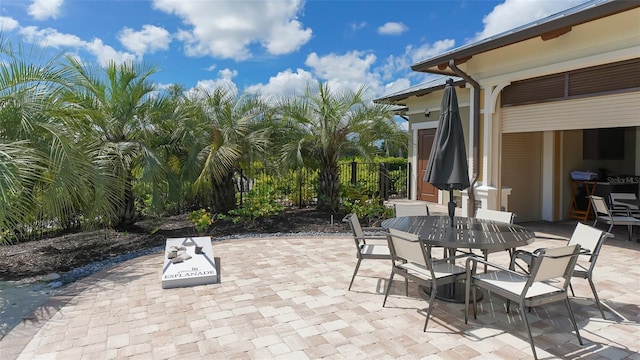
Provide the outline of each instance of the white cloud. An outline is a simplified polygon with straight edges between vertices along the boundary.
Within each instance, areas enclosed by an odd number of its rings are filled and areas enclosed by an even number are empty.
[[[451,39],[445,39],[429,44],[424,44],[418,48],[411,45],[407,46],[403,54],[395,55],[390,55],[386,58],[384,63],[376,68],[375,70],[379,75],[382,81],[392,81],[402,77],[410,78],[421,82],[425,74],[413,72],[409,69],[411,65],[423,60],[440,54],[453,48],[456,42]],[[384,94],[389,92],[386,88]]]
[[[321,57],[314,53],[309,54],[305,62],[306,65],[312,68],[315,76],[323,81],[328,83],[331,88],[337,91],[347,89],[355,90],[359,88],[363,85],[367,86],[369,93],[373,93],[377,94],[381,92],[381,82],[379,74],[371,70],[376,61],[376,57],[373,53],[369,53],[357,51],[352,51],[341,55],[332,53]]]
[[[366,22],[363,22],[359,23],[353,23],[349,25],[351,29],[355,31],[358,30],[365,28],[367,25],[367,23]]]
[[[19,25],[18,21],[12,18],[8,17],[0,16],[0,32],[5,31],[11,31],[17,28]]]
[[[392,82],[385,85],[384,88],[384,94],[391,94],[408,88],[412,85],[411,84],[410,80],[406,78],[398,78],[398,79]]]
[[[276,76],[270,77],[268,84],[258,84],[250,86],[246,90],[248,93],[259,94],[263,97],[268,98],[272,98],[282,96],[287,96],[295,94],[303,94],[307,87],[308,86],[316,87],[317,82],[312,73],[299,68],[294,72],[290,69],[280,72]]]
[[[301,45],[306,43],[311,38],[311,30],[308,29],[304,30],[301,23],[297,21],[291,21],[286,23],[276,24],[272,27],[270,36],[264,40],[264,45],[269,53],[275,55],[287,54],[296,51]]]
[[[20,29],[20,34],[24,36],[27,41],[34,43],[40,43],[44,46],[50,46],[55,48],[70,47],[82,47],[87,44],[76,35],[61,33],[54,29],[50,28],[40,29],[35,26],[27,26]]]
[[[156,9],[179,16],[190,28],[178,31],[176,38],[185,43],[185,52],[190,56],[209,56],[239,60],[243,60],[251,57],[250,46],[258,43],[270,54],[276,55],[294,52],[311,39],[312,29],[304,29],[302,25],[296,18],[303,5],[301,0],[247,1],[192,1],[154,0],[153,4]]]
[[[62,5],[64,0],[34,0],[28,8],[28,14],[32,16],[35,20],[45,20],[49,18],[56,19],[60,12],[60,8]]]
[[[201,80],[197,82],[196,86],[186,91],[187,96],[191,97],[198,96],[199,89],[203,89],[212,93],[214,89],[220,88],[224,88],[233,93],[238,94],[238,89],[236,85],[232,79],[238,75],[238,72],[235,70],[227,69],[223,69],[218,72],[218,78],[214,79]]]
[[[135,56],[129,53],[117,51],[112,47],[103,43],[101,39],[94,39],[93,41],[89,42],[85,45],[85,49],[91,53],[96,57],[98,61],[101,65],[105,65],[112,61],[119,63],[127,62],[131,61],[135,61]]]
[[[545,17],[587,1],[585,0],[574,0],[552,1],[545,0],[541,1],[521,0],[505,0],[505,2],[497,6],[487,15],[483,18],[484,28],[481,32],[477,33],[472,42],[492,36]]]
[[[406,119],[400,118],[401,119],[396,118],[396,123],[399,129],[406,131],[408,131],[408,121],[404,120]]]
[[[378,33],[382,35],[399,35],[409,30],[408,27],[401,22],[388,22],[378,28]]]
[[[365,85],[367,89],[366,96],[372,98],[404,89],[411,85],[410,77],[414,76],[410,69],[410,58],[416,50],[408,47],[406,53],[396,57],[391,57],[383,64],[376,67],[377,58],[373,53],[367,52],[353,51],[342,54],[333,53],[321,56],[316,53],[308,54],[305,64],[310,70],[299,68],[295,70],[287,69],[270,78],[266,84],[256,84],[248,87],[245,91],[259,94],[267,98],[276,97],[283,95],[300,94],[304,92],[308,86],[315,87],[319,81],[328,83],[332,90],[340,91],[348,89],[356,90]],[[434,51],[442,46],[438,43],[429,47]],[[383,78],[391,83],[383,84]],[[416,77],[421,77],[419,73]]]
[[[267,84],[256,84],[249,87],[244,91],[259,94],[266,98],[278,97],[278,96],[304,93],[308,86],[316,87],[318,82],[326,82],[333,91],[356,90],[365,85],[367,90],[365,97],[371,99],[390,91],[396,91],[410,86],[410,81],[405,78],[395,81],[390,87],[383,84],[380,75],[382,71],[378,68],[373,68],[376,62],[376,56],[371,53],[354,51],[343,54],[337,54],[333,53],[322,56],[312,52],[307,58],[305,63],[311,71],[299,68],[294,71],[290,69],[285,70],[270,78]],[[408,68],[396,68],[393,72],[411,72]]]
[[[111,61],[118,63],[135,60],[135,56],[131,53],[121,52],[117,51],[110,46],[106,45],[99,39],[95,39],[89,42],[81,39],[76,35],[61,33],[54,29],[48,28],[42,29],[32,26],[21,28],[20,33],[27,41],[57,48],[67,48],[71,50],[81,49],[87,51],[95,56],[101,65],[107,64]]]
[[[420,61],[434,56],[442,53],[451,49],[455,46],[455,40],[451,39],[445,39],[443,40],[439,40],[431,44],[425,44],[419,47],[415,48],[411,45],[407,47],[405,51],[405,55],[408,56],[412,64]]]
[[[328,80],[334,78],[361,80],[366,80],[368,71],[376,60],[376,56],[372,53],[366,53],[358,51],[352,51],[343,55],[333,53],[324,56],[320,56],[314,52],[308,55],[305,64],[314,69],[315,75],[322,79]]]
[[[142,57],[146,53],[153,53],[159,50],[168,50],[171,37],[168,31],[163,28],[151,25],[144,25],[140,31],[135,31],[129,28],[124,28],[120,33],[118,37],[122,45],[127,49],[135,53],[138,57]]]

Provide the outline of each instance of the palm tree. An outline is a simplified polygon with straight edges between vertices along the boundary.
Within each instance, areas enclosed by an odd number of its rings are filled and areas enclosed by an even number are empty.
[[[19,45],[14,48],[10,42],[0,37],[0,229],[9,231],[10,236],[20,237],[20,227],[28,234],[37,229],[40,220],[52,220],[64,227],[68,227],[76,214],[81,213],[84,207],[91,203],[87,179],[92,173],[92,166],[88,159],[86,150],[55,114],[62,104],[58,95],[67,83],[68,73],[58,62],[59,56],[44,56],[37,47],[24,49]]]
[[[130,63],[117,64],[113,62],[103,67],[88,66],[72,57],[67,57],[67,68],[72,74],[71,79],[72,85],[63,97],[66,106],[64,114],[76,134],[82,135],[84,141],[93,147],[93,160],[101,170],[101,174],[106,181],[101,182],[99,191],[118,195],[107,198],[113,210],[113,219],[118,227],[132,224],[136,218],[135,200],[132,185],[133,181],[144,177],[150,181],[160,181],[167,172],[164,164],[149,144],[153,143],[158,131],[157,119],[162,117],[166,112],[166,99],[157,92],[150,78],[157,70],[142,63]]]
[[[183,165],[184,173],[194,174],[194,169],[200,169],[195,180],[196,189],[209,197],[209,206],[213,212],[225,213],[236,207],[236,186],[234,176],[236,170],[243,164],[247,164],[253,156],[265,151],[268,141],[268,129],[262,121],[266,113],[265,107],[257,98],[246,95],[237,96],[231,91],[220,87],[213,90],[199,89],[198,94],[193,100],[198,104],[198,113],[193,122],[184,127],[185,131],[181,132],[189,141],[183,143],[190,148],[185,154]]]
[[[308,87],[303,97],[295,96],[284,99],[279,107],[282,112],[282,120],[280,130],[282,134],[277,137],[281,140],[282,159],[288,164],[295,166],[309,166],[319,169],[318,188],[318,209],[337,211],[339,206],[339,172],[338,159],[347,152],[356,153],[366,157],[377,152],[379,140],[387,140],[387,135],[397,133],[396,126],[388,106],[371,103],[365,99],[365,86],[361,87],[356,91],[347,90],[340,92],[331,91],[328,84],[320,83],[316,92]]]

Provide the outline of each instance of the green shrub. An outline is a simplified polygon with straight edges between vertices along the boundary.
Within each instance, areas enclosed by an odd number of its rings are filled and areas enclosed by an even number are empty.
[[[211,214],[207,210],[203,209],[198,210],[194,211],[189,214],[188,218],[192,223],[198,234],[200,234],[205,232],[213,222]]]
[[[229,211],[229,216],[234,223],[245,222],[253,222],[258,218],[276,215],[282,212],[286,208],[275,200],[270,196],[270,192],[262,193],[254,192],[253,190],[248,193],[248,199],[239,207],[233,210]],[[219,214],[217,218],[221,218]]]
[[[370,227],[371,226],[380,221],[388,218],[393,217],[393,209],[385,206],[379,198],[369,198],[367,191],[358,185],[346,184],[342,184],[340,189],[342,204],[346,213],[354,213],[361,219],[365,219]]]

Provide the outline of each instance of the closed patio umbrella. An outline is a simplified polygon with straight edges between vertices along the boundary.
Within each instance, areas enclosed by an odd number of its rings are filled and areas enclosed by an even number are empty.
[[[464,190],[470,186],[467,157],[464,138],[457,97],[452,79],[447,79],[441,106],[441,112],[425,175],[424,180],[441,190],[448,190],[450,194],[450,199],[448,209],[452,227],[456,204],[453,199],[453,190]]]

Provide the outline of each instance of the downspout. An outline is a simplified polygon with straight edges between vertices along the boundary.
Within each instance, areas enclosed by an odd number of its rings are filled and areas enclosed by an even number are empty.
[[[407,164],[408,169],[407,174],[407,196],[410,200],[412,195],[411,189],[412,191],[412,165],[409,161]],[[408,122],[406,123],[410,123],[410,119],[405,115],[401,114],[397,115]],[[408,158],[409,154],[407,154]]]
[[[467,217],[475,217],[475,197],[474,188],[478,178],[478,162],[479,154],[478,150],[479,138],[479,125],[480,103],[480,84],[461,70],[455,65],[454,59],[449,60],[449,61],[449,66],[453,71],[457,75],[473,86],[474,90],[473,109],[473,143],[472,156],[473,160],[472,173],[472,177],[468,193],[469,197],[467,207]]]

